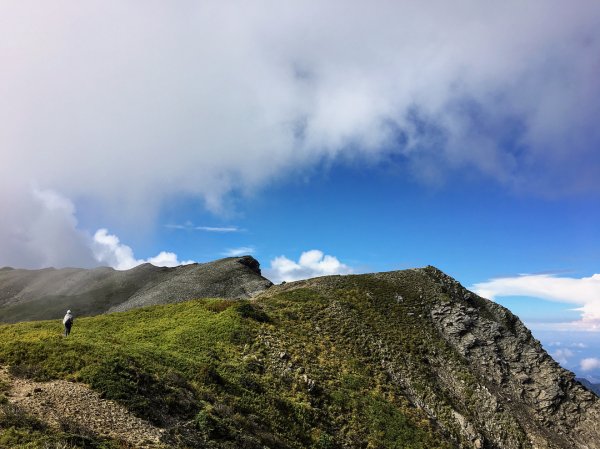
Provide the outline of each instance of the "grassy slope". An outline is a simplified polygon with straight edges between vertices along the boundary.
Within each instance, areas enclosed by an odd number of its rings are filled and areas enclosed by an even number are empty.
[[[394,306],[396,293],[381,280],[358,276],[350,283],[336,284],[335,277],[325,288],[313,287],[277,290],[255,303],[220,300],[199,300],[77,320],[70,338],[62,338],[60,322],[37,322],[0,326],[0,363],[10,365],[13,373],[38,379],[64,378],[85,382],[108,398],[118,400],[138,415],[162,426],[174,426],[173,417],[185,424],[172,427],[170,445],[206,447],[334,448],[339,447],[389,448],[419,448],[452,447],[420,410],[410,405],[397,382],[392,382],[380,367],[381,362],[362,343],[378,338],[396,345],[416,371],[415,379],[429,376],[428,367],[418,362],[429,351],[446,351],[441,342],[432,340],[428,331],[407,318],[406,312],[419,313],[421,306],[416,291],[405,291],[401,310]],[[0,440],[15,438],[15,426],[0,420]],[[43,433],[30,438],[32,448]]]

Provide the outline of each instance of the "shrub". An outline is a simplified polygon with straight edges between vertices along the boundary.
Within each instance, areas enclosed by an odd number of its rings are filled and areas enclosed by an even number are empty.
[[[244,301],[236,307],[236,310],[239,315],[244,318],[249,318],[259,322],[270,322],[270,317],[261,309],[258,306],[247,301]]]

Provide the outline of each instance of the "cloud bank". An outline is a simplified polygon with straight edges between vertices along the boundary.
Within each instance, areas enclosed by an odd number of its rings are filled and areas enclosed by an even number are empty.
[[[420,179],[438,182],[449,173],[470,169],[511,188],[549,195],[599,191],[600,129],[595,122],[600,113],[600,83],[596,82],[600,64],[600,2],[588,0],[570,4],[557,0],[510,1],[490,3],[474,1],[373,2],[341,1],[171,2],[36,0],[31,2],[7,1],[0,3],[0,161],[0,208],[11,211],[0,226],[0,251],[15,264],[41,265],[55,249],[49,240],[39,249],[41,230],[28,224],[31,217],[40,227],[56,225],[53,213],[41,200],[20,202],[13,199],[26,196],[31,183],[60,193],[75,202],[90,201],[107,215],[134,223],[151,222],[164,199],[180,194],[202,197],[210,210],[223,212],[229,192],[252,192],[270,182],[326,161],[399,161]],[[81,235],[64,251],[65,263],[84,264],[89,256],[79,254]]]
[[[116,235],[109,234],[107,229],[98,229],[93,236],[77,228],[76,207],[70,200],[51,190],[31,189],[29,193],[13,199],[20,206],[10,210],[19,212],[16,222],[21,223],[21,227],[9,227],[11,220],[0,221],[0,235],[9,235],[7,239],[0,241],[0,266],[11,266],[37,268],[50,266],[59,267],[69,266],[90,268],[101,265],[109,266],[119,270],[125,270],[147,262],[157,266],[166,266],[170,267],[185,264],[194,263],[194,261],[180,261],[175,253],[162,251],[156,256],[145,259],[135,258],[132,248],[122,243]]]
[[[88,267],[97,265],[89,246],[91,235],[77,228],[78,223],[74,204],[68,199],[50,190],[42,190],[28,186],[23,191],[19,190],[14,192],[0,190],[0,205],[2,218],[0,220],[0,266],[9,266],[39,268],[52,266],[59,267],[69,266]]]
[[[539,298],[551,301],[569,303],[577,306],[576,310],[581,311],[581,320],[570,323],[558,323],[551,326],[564,329],[600,331],[600,274],[595,274],[589,277],[577,278],[562,277],[549,274],[542,274],[538,275],[525,275],[493,279],[489,281],[476,284],[469,288],[479,295],[493,300],[500,296],[526,296]]]
[[[311,250],[302,253],[298,261],[295,262],[284,256],[277,257],[271,261],[269,269],[265,270],[265,276],[273,282],[278,283],[285,281],[293,281],[327,275],[344,274],[348,274],[352,272],[352,268],[342,263],[336,257],[329,255],[325,255],[321,250]]]
[[[172,267],[182,265],[194,263],[192,260],[184,261],[179,261],[177,255],[172,252],[161,251],[158,255],[145,259],[135,259],[132,248],[120,242],[119,238],[115,235],[109,234],[107,229],[100,229],[94,234],[91,248],[96,260],[101,264],[110,266],[118,270],[127,270],[144,263],[150,263],[156,266]]]

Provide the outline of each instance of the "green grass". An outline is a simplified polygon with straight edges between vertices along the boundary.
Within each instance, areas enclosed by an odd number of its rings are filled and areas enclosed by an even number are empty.
[[[408,319],[406,313],[424,313],[428,307],[410,287],[401,291],[405,302],[397,304],[398,287],[384,280],[357,276],[351,282],[334,280],[322,288],[308,288],[282,292],[256,302],[204,299],[76,320],[70,338],[61,337],[62,327],[59,321],[32,322],[0,326],[0,363],[10,366],[13,374],[43,380],[59,378],[85,382],[105,397],[122,403],[134,413],[160,426],[169,426],[171,416],[192,426],[194,433],[174,427],[169,435],[171,445],[176,447],[249,448],[438,448],[455,447],[420,410],[412,406],[402,385],[390,378],[390,369],[381,362],[393,357],[396,369],[402,366],[414,376],[415,385],[422,383],[424,396],[429,394],[431,368],[422,362],[423,358],[437,359],[433,354],[447,353],[451,361],[459,358],[441,341],[433,339],[431,329]],[[0,424],[0,438],[16,440],[24,436],[21,428]],[[30,445],[49,437],[42,429],[30,432]]]
[[[243,317],[233,308],[227,307],[220,313],[211,310],[224,302],[218,300],[189,302],[182,305],[169,305],[137,310],[130,312],[76,320],[70,337],[64,339],[60,322],[24,323],[0,327],[0,361],[9,365],[14,373],[22,373],[37,380],[60,378],[72,379],[88,383],[107,398],[119,400],[139,415],[161,425],[165,413],[187,416],[193,413],[197,407],[197,391],[191,384],[204,384],[219,375],[213,370],[217,360],[233,357],[239,349],[239,343],[248,337],[249,326],[242,326]]]

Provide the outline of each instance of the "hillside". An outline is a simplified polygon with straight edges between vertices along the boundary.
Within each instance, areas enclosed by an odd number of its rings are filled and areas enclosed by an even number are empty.
[[[53,319],[61,318],[67,309],[72,309],[77,316],[89,316],[108,312],[128,310],[132,308],[183,301],[201,297],[246,298],[269,287],[272,283],[260,275],[259,262],[249,256],[229,258],[203,264],[193,264],[169,268],[144,264],[129,270],[119,271],[106,267],[91,269],[79,269],[75,268],[31,270],[4,268],[0,270],[0,322],[10,323],[19,321]]]
[[[332,276],[274,286],[249,300],[205,299],[150,307],[77,320],[71,337],[62,339],[60,323],[49,321],[0,326],[0,364],[8,368],[1,388],[6,396],[0,417],[0,447],[147,447],[265,448],[600,448],[600,400],[574,380],[573,374],[559,367],[516,317],[503,307],[472,294],[436,268],[418,269],[368,275]],[[73,382],[74,402],[81,405],[52,421],[46,411],[58,405],[56,396],[70,385],[62,380]],[[115,411],[87,413],[85,398],[98,409]],[[113,430],[129,426],[137,431],[119,433]],[[147,442],[136,433],[147,428]],[[123,427],[114,416],[122,416]]]
[[[578,381],[589,390],[593,392],[597,395],[600,396],[600,383],[593,383],[588,380],[584,378],[577,378],[577,382]]]

